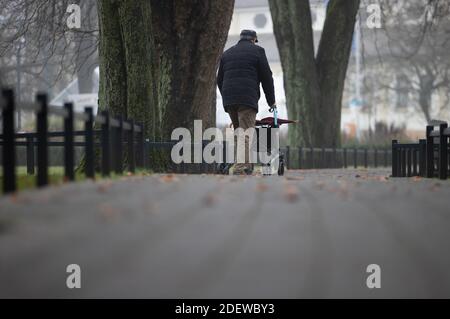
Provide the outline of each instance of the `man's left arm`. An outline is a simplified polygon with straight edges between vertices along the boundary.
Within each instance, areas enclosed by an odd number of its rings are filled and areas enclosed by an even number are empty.
[[[262,47],[260,52],[259,67],[259,75],[260,79],[266,98],[267,102],[269,106],[274,106],[276,101],[275,97],[274,84],[273,76],[268,61],[265,51]]]

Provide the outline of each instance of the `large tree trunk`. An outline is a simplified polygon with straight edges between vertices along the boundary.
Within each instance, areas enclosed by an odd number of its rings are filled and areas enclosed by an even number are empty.
[[[216,69],[227,38],[235,0],[152,0],[153,21],[158,59],[157,64],[159,83],[158,89],[159,107],[162,113],[163,137],[169,139],[173,129],[179,127],[192,128],[195,119],[203,120],[204,126],[215,126],[216,102]]]
[[[113,114],[123,114],[145,122],[148,136],[154,139],[169,138],[173,129],[177,127],[192,128],[194,119],[202,119],[206,126],[215,124],[216,100],[215,78],[217,65],[225,44],[234,6],[234,0],[218,1],[165,0],[139,1],[125,0],[121,1],[99,0],[100,48],[100,108],[110,108]]]
[[[289,118],[295,120],[301,120],[301,124],[295,127],[289,128],[289,143],[292,145],[309,145],[312,139],[311,135],[313,126],[316,121],[316,113],[319,103],[319,91],[314,54],[314,48],[312,22],[310,8],[308,1],[300,1],[275,0],[269,1],[274,25],[274,31],[278,46],[283,70],[288,114]]]
[[[289,127],[289,144],[293,145],[333,147],[340,145],[340,132],[341,104],[344,85],[351,47],[355,23],[360,1],[356,0],[330,0],[327,10],[326,20],[319,47],[317,57],[314,56],[314,46],[310,7],[308,1],[286,0],[269,0],[277,43],[279,48],[284,75],[285,88],[288,112],[290,118],[300,120],[300,125]]]
[[[160,118],[157,107],[157,101],[156,78],[154,72],[154,41],[152,35],[151,10],[150,2],[145,0],[98,0],[97,5],[98,9],[99,33],[99,57],[100,73],[99,96],[99,110],[108,110],[112,116],[121,116],[125,119],[130,118],[144,125],[145,130],[144,137],[158,138],[160,134]],[[100,151],[96,150],[96,170],[100,168]],[[83,170],[85,166],[84,158],[77,169]]]
[[[169,139],[173,129],[179,127],[192,128],[195,119],[203,120],[205,126],[215,125],[216,100],[216,71],[219,59],[225,44],[234,6],[234,0],[195,0],[151,0],[98,0],[100,39],[99,53],[100,67],[100,109],[109,109],[113,115],[124,115],[143,122],[146,126],[146,136],[154,140]],[[162,158],[157,165],[161,168],[167,165]]]
[[[150,2],[143,0],[125,0],[119,1],[99,0],[99,15],[100,37],[99,55],[100,59],[100,89],[99,93],[100,109],[109,109],[112,114],[131,118],[144,124],[146,129],[146,136],[158,136],[160,126],[157,106],[156,83],[153,70],[154,64],[154,54],[152,33],[151,12]]]

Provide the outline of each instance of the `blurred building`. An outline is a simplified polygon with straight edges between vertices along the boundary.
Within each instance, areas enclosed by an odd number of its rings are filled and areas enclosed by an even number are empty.
[[[84,112],[84,108],[87,106],[93,107],[94,113],[96,113],[98,106],[99,77],[99,67],[95,67],[93,74],[93,87],[92,91],[95,93],[85,94],[80,94],[78,82],[78,77],[74,80],[65,88],[60,92],[51,100],[50,104],[56,106],[63,106],[65,102],[70,101],[73,103],[75,111],[80,112]]]

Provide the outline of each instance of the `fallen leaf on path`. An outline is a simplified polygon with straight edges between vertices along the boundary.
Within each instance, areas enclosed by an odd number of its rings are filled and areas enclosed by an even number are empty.
[[[268,188],[267,184],[262,183],[258,183],[257,186],[256,190],[259,192],[265,192],[269,189]]]
[[[20,203],[19,198],[17,193],[13,193],[10,197],[10,201],[15,204],[19,203],[19,201]]]
[[[347,200],[349,197],[349,191],[347,186],[340,186],[342,187],[337,187],[330,189],[330,192],[335,193],[339,196],[344,200]]]
[[[179,179],[173,175],[165,175],[161,176],[159,180],[164,183],[170,183],[179,181]]]
[[[320,190],[323,190],[325,187],[325,183],[321,181],[317,182],[316,183],[316,188]]]
[[[111,204],[103,203],[98,206],[98,209],[102,218],[107,221],[115,220],[120,215],[120,211],[112,206]]]
[[[299,199],[299,195],[297,187],[296,187],[293,185],[289,184],[285,186],[284,191],[284,196],[288,202],[293,203],[298,201]]]
[[[436,191],[440,189],[441,185],[440,183],[435,183],[429,187],[429,190],[432,191]]]
[[[388,177],[384,176],[379,176],[375,177],[376,182],[377,181],[386,182],[390,179]]]
[[[97,188],[97,191],[100,193],[105,193],[111,188],[112,184],[112,183],[108,181],[109,182],[104,182],[100,184]]]
[[[212,194],[207,194],[203,199],[204,204],[208,207],[212,207],[217,202],[217,198]]]

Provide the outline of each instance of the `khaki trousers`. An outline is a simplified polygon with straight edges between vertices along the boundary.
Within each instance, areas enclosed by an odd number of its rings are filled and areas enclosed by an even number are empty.
[[[241,128],[244,130],[255,127],[256,120],[257,110],[248,106],[240,106],[236,105],[228,109],[228,112],[232,122],[234,129]],[[241,141],[241,143],[235,143],[235,160],[234,173],[242,173],[246,169],[252,169],[252,164],[250,163],[249,152],[249,137],[245,135],[245,141]],[[237,149],[237,146],[244,144],[246,148]],[[242,161],[238,162],[238,157],[245,158],[244,164]],[[238,139],[243,139],[243,136],[238,136]],[[239,151],[241,156],[237,156]],[[245,151],[245,155],[241,153]]]

